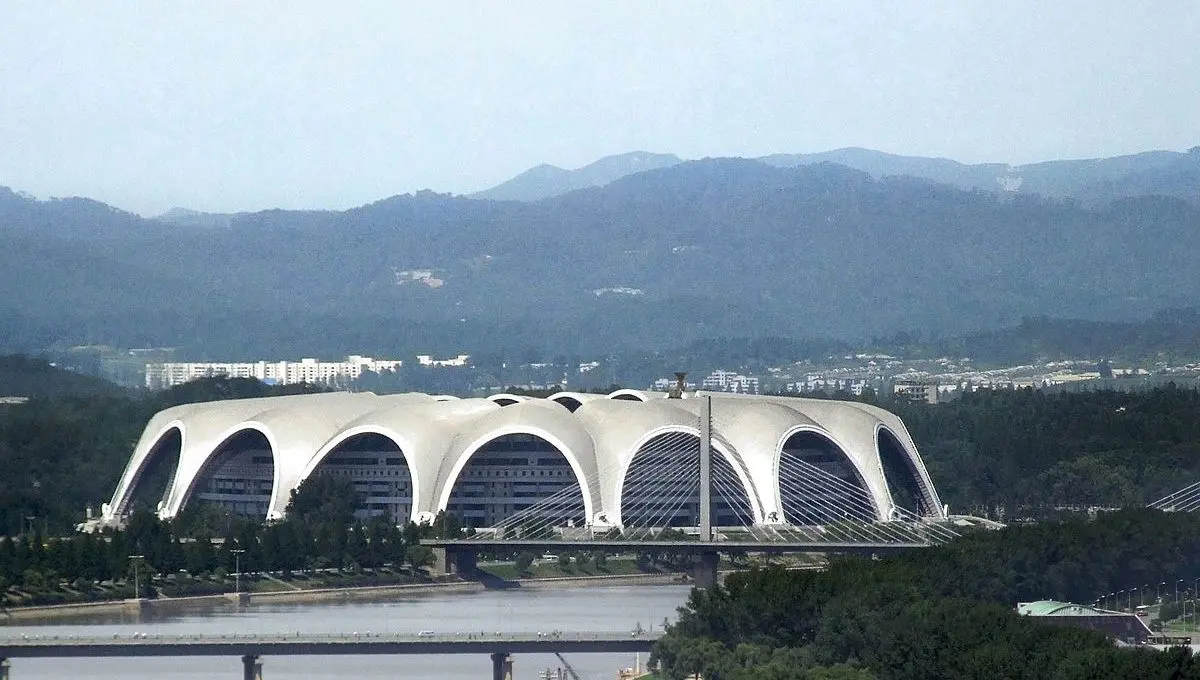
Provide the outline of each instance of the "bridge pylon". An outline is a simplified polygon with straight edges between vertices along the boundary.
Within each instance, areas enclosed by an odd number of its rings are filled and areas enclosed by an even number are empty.
[[[243,670],[243,680],[263,680],[263,673],[262,671],[263,663],[259,655],[249,654],[242,656]]]
[[[503,652],[497,652],[490,655],[492,663],[492,680],[513,680],[513,662],[510,654]]]

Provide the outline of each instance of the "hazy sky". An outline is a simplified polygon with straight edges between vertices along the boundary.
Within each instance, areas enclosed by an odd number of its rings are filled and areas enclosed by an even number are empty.
[[[5,2],[0,21],[0,183],[41,197],[85,195],[148,215],[176,206],[213,211],[311,207],[341,208],[424,188],[459,193],[486,188],[540,162],[575,168],[602,156],[637,149],[675,153],[683,157],[748,156],[860,146],[907,154],[1017,163],[1056,158],[1108,156],[1156,148],[1182,150],[1200,143],[1200,3],[1193,0],[1009,0],[758,2],[425,2],[59,2]]]

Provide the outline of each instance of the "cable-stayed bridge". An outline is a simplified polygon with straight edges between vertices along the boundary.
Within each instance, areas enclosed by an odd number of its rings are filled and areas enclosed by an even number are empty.
[[[487,527],[473,529],[461,538],[422,541],[440,551],[440,567],[447,571],[474,572],[476,557],[480,552],[553,551],[654,552],[694,556],[696,584],[703,587],[715,584],[719,554],[846,553],[879,554],[939,545],[960,536],[952,523],[921,516],[896,504],[881,510],[861,479],[854,477],[853,467],[824,456],[783,453],[778,457],[777,491],[781,509],[765,511],[745,492],[744,478],[724,456],[714,456],[710,409],[706,397],[698,428],[700,437],[684,432],[665,432],[640,449],[620,478],[625,480],[609,507],[619,508],[617,517],[600,516],[588,524],[583,489],[599,487],[600,476],[613,471],[599,470],[525,506]]]
[[[1148,507],[1168,512],[1188,512],[1200,510],[1200,482],[1195,482],[1148,504]]]

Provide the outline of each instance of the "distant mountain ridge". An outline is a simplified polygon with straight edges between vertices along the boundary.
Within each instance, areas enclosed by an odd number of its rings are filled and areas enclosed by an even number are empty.
[[[1108,158],[1048,161],[1014,166],[1001,163],[966,164],[950,159],[899,155],[863,148],[851,147],[810,154],[774,154],[753,159],[772,166],[785,168],[832,163],[863,171],[877,179],[889,176],[908,176],[926,179],[963,189],[1005,193],[1036,194],[1054,198],[1073,198],[1088,206],[1100,206],[1122,198],[1152,194],[1178,197],[1200,205],[1200,149],[1199,145],[1188,152],[1154,151]],[[471,198],[501,200],[535,201],[592,186],[603,186],[631,174],[673,166],[683,161],[677,156],[635,152],[604,158],[573,172],[549,165],[537,166],[491,189],[471,194]]]
[[[827,162],[782,167],[747,159],[705,159],[630,174],[605,184],[531,202],[481,200],[426,192],[395,196],[346,211],[267,211],[231,216],[228,229],[190,229],[140,217],[89,200],[35,201],[14,192],[0,192],[0,351],[37,351],[53,346],[180,347],[188,357],[234,360],[278,356],[341,356],[350,351],[385,356],[434,352],[513,352],[530,347],[565,355],[593,355],[624,346],[657,351],[707,337],[740,336],[861,338],[908,328],[952,335],[1015,324],[1023,317],[1039,315],[1110,320],[1142,318],[1150,310],[1191,306],[1200,292],[1200,207],[1169,196],[1133,196],[1095,207],[1032,195],[966,190],[912,176],[882,176]]]
[[[545,164],[534,167],[490,189],[471,194],[472,198],[499,200],[532,201],[559,195],[580,189],[603,186],[623,177],[640,172],[668,167],[678,164],[683,160],[672,154],[658,154],[641,151],[636,151],[602,158],[590,164],[575,170],[569,170]]]

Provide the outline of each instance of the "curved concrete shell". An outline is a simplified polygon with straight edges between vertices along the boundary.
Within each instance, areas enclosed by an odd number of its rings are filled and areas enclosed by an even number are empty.
[[[250,506],[265,519],[282,518],[293,490],[313,474],[342,474],[370,497],[404,495],[404,516],[394,516],[395,522],[428,521],[448,507],[464,470],[484,451],[500,445],[534,447],[507,457],[493,453],[473,475],[475,504],[513,502],[520,488],[535,489],[557,451],[555,488],[577,483],[587,523],[597,528],[621,526],[622,490],[633,459],[647,442],[667,433],[699,437],[702,397],[711,398],[713,453],[730,472],[725,491],[744,492],[755,524],[785,522],[783,486],[795,492],[780,464],[787,444],[799,432],[820,438],[848,467],[870,501],[869,514],[881,522],[901,515],[897,495],[919,507],[903,507],[929,517],[944,518],[942,505],[908,431],[898,417],[883,409],[853,402],[695,392],[673,400],[658,392],[622,390],[606,395],[562,392],[543,399],[504,394],[466,399],[416,393],[381,396],[368,393],[334,393],[201,403],[168,408],[150,419],[109,502],[103,508],[102,521],[115,524],[127,513],[148,469],[174,455],[173,447],[178,444],[178,461],[156,510],[162,518],[173,517],[196,499],[222,503],[244,514]],[[219,483],[231,494],[240,493],[256,501],[237,506],[213,489]],[[237,485],[239,471],[254,467],[256,485]],[[366,440],[387,451],[353,449]],[[538,501],[526,491],[519,507]],[[508,472],[509,464],[520,466],[520,472]],[[834,484],[824,494],[838,495]]]

